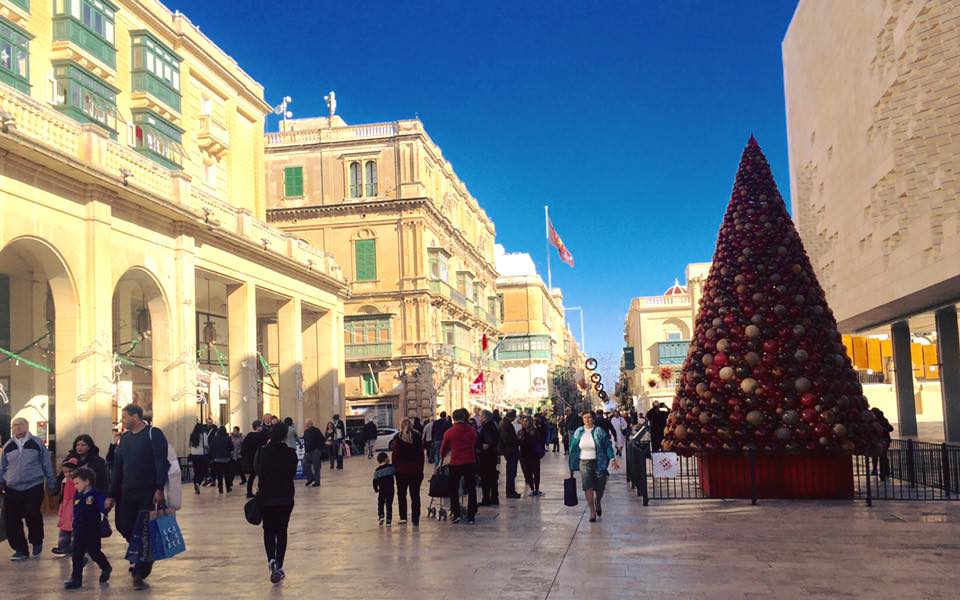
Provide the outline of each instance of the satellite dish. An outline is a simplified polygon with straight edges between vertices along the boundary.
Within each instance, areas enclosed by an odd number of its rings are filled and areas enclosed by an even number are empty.
[[[278,116],[284,113],[282,106],[276,106],[278,107],[275,107],[273,112]]]
[[[285,118],[291,118],[293,117],[293,113],[290,111],[286,111],[284,114]]]

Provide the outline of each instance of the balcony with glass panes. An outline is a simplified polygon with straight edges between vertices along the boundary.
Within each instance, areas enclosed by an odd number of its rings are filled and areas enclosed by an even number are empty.
[[[130,145],[143,155],[169,169],[178,170],[182,168],[184,155],[184,151],[181,145],[183,131],[148,111],[135,111],[132,118]]]
[[[29,41],[32,36],[4,19],[0,19],[0,81],[26,94],[30,94],[29,73]]]
[[[391,333],[391,322],[389,317],[363,318],[349,318],[344,319],[344,355],[347,360],[366,358],[388,357],[392,354]]]
[[[111,69],[116,69],[115,20],[116,6],[105,0],[54,0],[53,32],[54,42],[70,42],[99,62]]]
[[[112,139],[117,140],[118,124],[118,115],[116,105],[116,96],[120,91],[94,75],[72,63],[64,63],[54,64],[54,75],[53,104],[58,110],[79,122],[99,125],[108,131]]]
[[[132,55],[132,91],[149,94],[177,113],[181,112],[180,67],[181,59],[171,50],[144,31],[135,31],[131,33]]]

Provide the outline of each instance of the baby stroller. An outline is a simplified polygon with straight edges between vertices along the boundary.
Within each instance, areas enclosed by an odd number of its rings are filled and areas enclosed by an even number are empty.
[[[449,496],[449,489],[450,481],[448,467],[438,467],[434,472],[429,481],[429,495],[431,499],[427,509],[427,514],[428,518],[437,518],[439,522],[448,520]]]

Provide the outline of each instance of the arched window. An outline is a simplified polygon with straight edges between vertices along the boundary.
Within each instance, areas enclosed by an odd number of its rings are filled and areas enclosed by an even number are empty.
[[[365,165],[365,179],[366,191],[365,196],[370,197],[376,197],[378,193],[377,184],[377,176],[376,161],[367,161]]]
[[[350,198],[357,198],[361,197],[362,187],[361,170],[361,166],[359,162],[352,162],[349,167],[350,191]]]

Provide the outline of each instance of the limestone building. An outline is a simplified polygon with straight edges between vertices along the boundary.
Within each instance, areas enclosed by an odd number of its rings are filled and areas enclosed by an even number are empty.
[[[0,403],[0,424],[7,427],[11,416],[21,414],[63,454],[78,433],[89,432],[104,449],[121,405],[136,401],[184,454],[189,430],[201,416],[248,430],[252,419],[265,410],[295,418],[327,416],[341,408],[343,303],[349,288],[333,257],[267,225],[263,164],[263,118],[270,110],[260,86],[185,17],[152,0],[1,0],[0,5],[0,343],[0,384],[10,404]]]
[[[622,398],[626,396],[632,400],[636,409],[644,412],[650,408],[653,401],[659,401],[672,405],[677,380],[683,363],[687,356],[703,286],[709,273],[710,263],[691,263],[685,269],[686,286],[682,285],[677,281],[660,296],[633,297],[625,319],[624,332],[625,347],[621,367],[620,389]]]
[[[895,388],[897,402],[884,407],[903,435],[918,434],[917,421],[942,412],[945,430],[919,432],[960,442],[960,348],[956,305],[960,297],[960,109],[956,90],[960,81],[960,3],[947,0],[892,0],[885,2],[834,2],[830,0],[801,0],[783,42],[783,56],[793,212],[798,228],[842,332],[875,341],[873,369],[869,367],[868,352],[859,353],[868,398]],[[881,384],[873,379],[881,370],[888,376]]]
[[[578,345],[567,325],[561,289],[555,288],[549,290],[537,272],[529,253],[507,253],[497,245],[497,269],[500,274],[496,285],[503,302],[502,340],[497,347],[496,358],[500,363],[503,375],[503,392],[501,404],[506,406],[538,407],[556,394],[560,379],[565,377],[585,387],[583,375],[579,370],[583,363]]]
[[[499,368],[490,353],[500,334],[501,303],[496,290],[497,274],[494,263],[495,227],[418,120],[412,120],[349,126],[338,116],[285,120],[279,132],[266,134],[266,174],[269,222],[339,259],[351,284],[351,298],[346,302],[344,332],[346,412],[348,417],[374,416],[382,426],[399,425],[399,419],[409,416],[428,417],[439,411],[471,406],[472,397],[483,402],[499,394]],[[485,384],[484,393],[471,397],[470,386],[483,372]]]

